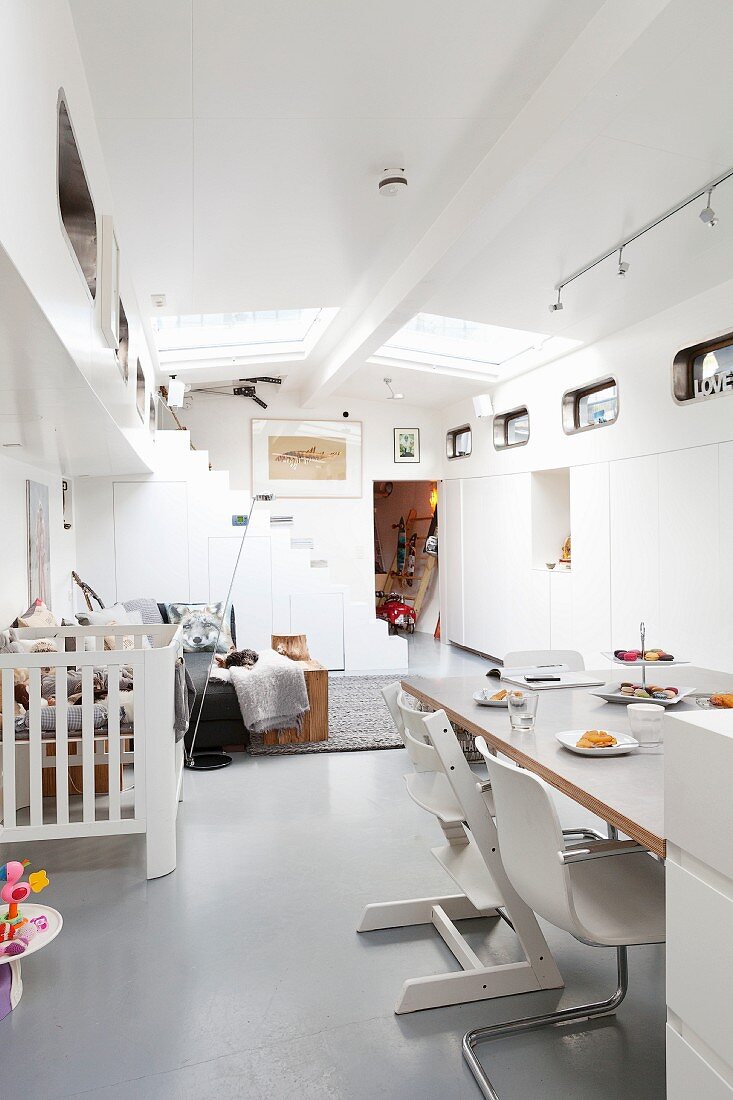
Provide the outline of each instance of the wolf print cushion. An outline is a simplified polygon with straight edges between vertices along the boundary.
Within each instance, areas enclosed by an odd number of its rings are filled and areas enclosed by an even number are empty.
[[[192,603],[173,603],[165,604],[170,624],[182,624],[184,652],[213,652],[215,647],[218,653],[227,653],[233,645],[228,621],[222,622],[224,607],[221,602],[212,604]],[[219,634],[218,646],[216,643]]]

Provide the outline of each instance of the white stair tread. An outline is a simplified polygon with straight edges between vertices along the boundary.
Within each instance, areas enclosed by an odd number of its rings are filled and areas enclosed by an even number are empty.
[[[464,817],[462,809],[454,795],[446,776],[442,773],[430,772],[411,772],[404,776],[410,798],[420,807],[433,814],[446,824],[461,823]]]
[[[474,840],[470,837],[468,845],[454,845],[448,844],[432,849],[432,854],[478,910],[488,910],[504,905],[503,897],[480,854]]]

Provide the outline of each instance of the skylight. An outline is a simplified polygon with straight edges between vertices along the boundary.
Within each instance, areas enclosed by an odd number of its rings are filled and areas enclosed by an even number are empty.
[[[396,361],[415,370],[432,370],[447,374],[460,373],[462,377],[495,378],[499,376],[501,367],[529,352],[538,352],[551,342],[556,353],[562,349],[554,346],[563,339],[542,333],[510,328],[426,313],[419,313],[381,347],[372,362]]]
[[[380,355],[430,362],[453,360],[477,369],[497,366],[515,355],[532,347],[544,338],[544,334],[524,331],[432,314],[419,313],[379,350]]]
[[[196,364],[203,360],[238,359],[261,362],[301,359],[306,357],[338,311],[332,307],[156,317],[152,319],[161,363]]]

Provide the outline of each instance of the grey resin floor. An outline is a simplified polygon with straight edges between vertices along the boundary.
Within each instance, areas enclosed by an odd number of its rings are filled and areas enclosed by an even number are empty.
[[[47,868],[52,881],[46,897],[64,913],[65,927],[56,943],[24,965],[25,993],[19,1009],[0,1024],[0,1096],[33,1100],[84,1096],[102,1100],[244,1098],[255,1100],[372,1100],[377,1097],[435,1100],[476,1100],[479,1093],[461,1059],[460,1040],[466,1028],[555,1007],[559,996],[551,992],[396,1017],[391,1011],[404,978],[455,968],[451,956],[430,929],[357,934],[353,931],[364,903],[451,891],[451,885],[429,853],[438,836],[435,825],[405,797],[402,776],[409,766],[403,751],[251,758],[243,754],[226,771],[188,775],[179,822],[179,862],[175,874],[146,883],[139,837],[2,847],[1,860],[22,855]],[[565,1030],[539,1033],[483,1048],[503,1100],[655,1100],[664,1096],[664,1015],[663,948],[632,949],[630,993],[617,1018]],[[584,947],[550,928],[547,935],[567,983],[562,1001],[606,995],[614,986],[613,953]],[[412,668],[449,674],[483,664],[475,657],[434,645],[430,637],[417,635],[411,646]],[[512,932],[499,921],[472,921],[474,948],[508,962],[516,956]],[[564,805],[562,817],[578,822],[581,812]]]

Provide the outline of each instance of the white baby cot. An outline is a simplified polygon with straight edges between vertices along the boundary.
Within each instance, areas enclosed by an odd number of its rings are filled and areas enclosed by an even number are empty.
[[[174,727],[177,662],[183,659],[180,627],[169,625],[139,626],[65,627],[17,630],[18,639],[54,638],[61,652],[0,653],[0,675],[2,679],[2,737],[0,799],[0,842],[6,842],[145,833],[148,879],[168,874],[176,867],[176,816],[182,792],[183,741],[176,742]],[[27,669],[29,704],[22,731],[14,712],[14,669]],[[57,688],[54,729],[49,730],[41,693],[42,670],[55,672]],[[94,675],[100,668],[108,674],[108,692],[104,725],[99,726],[100,708],[95,706]],[[69,669],[81,677],[81,697],[70,722],[66,680]],[[133,668],[132,721],[129,721],[129,692],[120,691],[119,679],[122,666]],[[95,765],[107,765],[109,793],[95,791]],[[69,766],[81,767],[81,794],[69,794]],[[43,798],[43,771],[55,770],[55,795]],[[123,638],[133,637],[133,649],[123,649]],[[111,639],[112,649],[104,650],[104,638]]]

